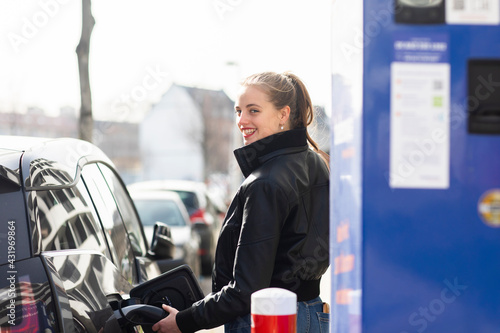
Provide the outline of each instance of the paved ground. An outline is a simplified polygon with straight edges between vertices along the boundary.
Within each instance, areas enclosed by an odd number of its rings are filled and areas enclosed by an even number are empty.
[[[329,269],[323,277],[321,283],[321,295],[320,295],[324,302],[331,304],[331,273]],[[200,284],[205,294],[208,294],[211,290],[211,278],[200,278]],[[199,332],[212,333],[223,333],[224,331],[223,326],[217,328],[209,330],[203,330]]]

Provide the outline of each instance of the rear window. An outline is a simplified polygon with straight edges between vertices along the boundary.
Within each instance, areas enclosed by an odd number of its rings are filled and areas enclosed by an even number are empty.
[[[199,208],[199,202],[195,193],[187,191],[174,190],[174,192],[178,193],[179,196],[186,207],[190,215]]]
[[[96,214],[88,193],[82,182],[79,182],[75,187],[66,189],[42,191],[33,191],[29,193],[30,201],[35,203],[31,214],[40,220],[40,230],[42,241],[42,251],[49,251],[71,249],[85,249],[98,251],[111,259],[104,237],[104,234],[96,217]]]
[[[170,226],[185,226],[186,222],[183,217],[183,216],[176,203],[170,200],[155,200],[135,199],[134,202],[137,210],[140,216],[141,221],[144,226],[154,226],[155,222],[162,222]]]

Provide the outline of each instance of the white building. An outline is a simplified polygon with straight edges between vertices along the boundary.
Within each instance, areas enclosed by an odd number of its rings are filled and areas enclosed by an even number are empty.
[[[162,97],[160,101],[147,113],[139,128],[139,141],[143,171],[143,180],[162,179],[178,179],[204,181],[207,173],[227,173],[229,163],[217,164],[213,162],[227,161],[232,150],[232,140],[226,140],[225,136],[230,137],[234,126],[234,118],[233,103],[224,92],[186,87],[174,84]]]

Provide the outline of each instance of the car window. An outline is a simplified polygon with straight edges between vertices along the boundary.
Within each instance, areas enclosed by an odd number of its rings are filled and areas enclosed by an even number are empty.
[[[196,194],[193,192],[178,190],[174,190],[179,196],[186,207],[188,211],[189,214],[191,214],[195,211],[200,208],[200,205],[197,198]]]
[[[29,193],[30,202],[34,203],[32,213],[39,222],[42,242],[42,251],[49,251],[71,249],[81,249],[96,250],[110,258],[111,256],[106,244],[103,232],[100,226],[93,206],[88,193],[83,183],[79,182],[75,187],[57,190],[37,191],[33,191]]]
[[[101,172],[96,164],[89,164],[84,167],[82,171],[82,176],[96,208],[101,222],[105,231],[114,259],[115,264],[119,269],[124,277],[132,284],[136,283],[138,280],[135,264],[134,256],[130,242],[126,241],[128,235],[114,198]]]
[[[103,164],[98,164],[99,167],[108,185],[110,190],[114,197],[131,242],[134,253],[137,256],[145,256],[147,251],[146,242],[142,232],[141,223],[136,213],[132,202],[124,186],[120,180],[110,168]]]
[[[159,221],[164,223],[170,226],[185,226],[186,222],[179,208],[175,202],[170,200],[158,200],[138,199],[134,200],[134,201],[142,222],[144,226],[154,226],[155,222]]]

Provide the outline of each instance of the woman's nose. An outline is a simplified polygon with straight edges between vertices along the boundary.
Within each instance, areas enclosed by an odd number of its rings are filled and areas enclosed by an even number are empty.
[[[238,127],[242,127],[246,124],[248,123],[246,114],[243,112],[241,112],[237,119],[237,123]]]

